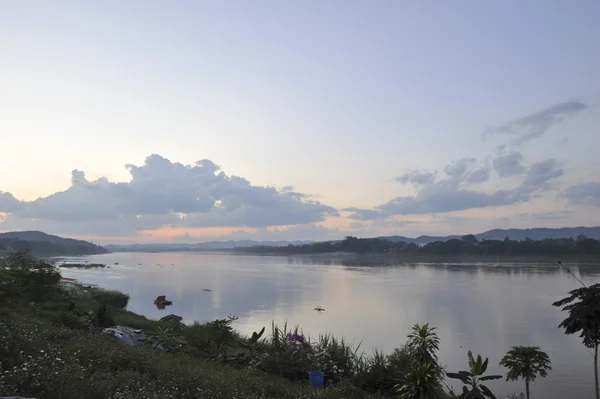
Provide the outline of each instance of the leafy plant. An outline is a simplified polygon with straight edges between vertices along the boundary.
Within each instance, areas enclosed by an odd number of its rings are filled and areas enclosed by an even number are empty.
[[[462,389],[462,394],[458,397],[452,393],[453,396],[461,399],[485,399],[485,397],[492,399],[496,399],[496,398],[486,385],[481,384],[481,382],[503,378],[499,375],[482,376],[487,371],[488,363],[488,357],[483,362],[481,355],[478,354],[475,360],[470,350],[468,353],[469,365],[469,371],[460,371],[457,373],[447,373],[447,377],[460,380],[464,385]]]
[[[442,369],[438,363],[437,352],[439,348],[440,341],[434,328],[430,328],[428,324],[422,325],[417,324],[413,326],[412,331],[408,336],[407,347],[410,353],[412,360],[409,369],[401,374],[401,382],[396,385],[397,392],[402,399],[418,399],[437,398],[441,388],[441,381]]]
[[[111,314],[106,304],[101,304],[98,308],[96,312],[95,317],[93,321],[96,326],[101,327],[110,327],[115,324]]]
[[[569,296],[552,304],[553,306],[562,307],[562,310],[569,312],[569,316],[559,324],[559,328],[565,328],[565,334],[580,333],[583,343],[586,347],[594,349],[594,370],[596,399],[600,399],[600,391],[598,369],[598,346],[600,343],[600,284],[594,284],[594,285],[573,290],[569,292]]]
[[[543,378],[547,376],[547,372],[551,369],[549,356],[538,347],[515,346],[506,354],[500,362],[500,365],[509,369],[506,379],[515,381],[521,378],[525,380],[526,386],[526,398],[530,399],[530,394],[529,383],[535,380],[538,375]]]
[[[233,343],[237,336],[233,329],[232,324],[237,318],[234,316],[229,316],[228,318],[215,320],[205,324],[200,324],[196,323],[191,326],[185,328],[185,337],[195,353],[213,359],[225,359],[228,349]]]
[[[118,291],[112,290],[107,290],[99,288],[91,288],[90,293],[91,297],[96,301],[103,304],[106,304],[119,309],[126,309],[129,299],[129,295],[123,293]]]
[[[244,347],[248,349],[250,353],[250,359],[248,360],[252,360],[255,348],[257,347],[257,344],[264,333],[265,331],[265,327],[264,327],[257,333],[258,332],[253,332],[251,337],[245,341],[240,339],[239,343]]]
[[[174,327],[165,327],[157,326],[156,331],[157,334],[155,343],[150,340],[146,342],[152,343],[154,347],[159,345],[167,352],[171,353],[175,352],[179,349],[181,345],[176,339],[173,334],[174,330]]]
[[[440,390],[439,376],[436,371],[437,367],[432,361],[426,362],[420,362],[416,361],[408,372],[403,375],[403,383],[398,387],[397,392],[402,399],[436,399]]]

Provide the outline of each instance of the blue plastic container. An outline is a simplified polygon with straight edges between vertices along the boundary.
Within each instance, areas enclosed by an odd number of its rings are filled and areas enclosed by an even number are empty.
[[[320,371],[314,371],[309,373],[309,382],[312,387],[318,387],[320,388],[324,386],[324,373]]]

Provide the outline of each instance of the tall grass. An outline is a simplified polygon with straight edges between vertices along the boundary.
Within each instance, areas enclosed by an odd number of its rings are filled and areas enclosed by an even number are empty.
[[[113,290],[107,290],[99,288],[93,288],[88,291],[93,299],[101,304],[105,304],[119,309],[126,309],[129,299],[129,295],[123,293],[119,291]]]

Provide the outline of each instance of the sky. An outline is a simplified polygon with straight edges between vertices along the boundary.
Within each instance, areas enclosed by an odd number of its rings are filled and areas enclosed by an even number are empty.
[[[559,227],[600,225],[600,46],[599,1],[382,1],[127,1],[0,1],[0,231],[36,230],[103,243],[163,242],[198,242],[216,239],[321,240],[358,236],[478,233],[493,228]]]

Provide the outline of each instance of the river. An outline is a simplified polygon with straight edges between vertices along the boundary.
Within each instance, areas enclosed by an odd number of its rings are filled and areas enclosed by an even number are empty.
[[[428,323],[436,327],[441,340],[440,359],[450,372],[467,369],[467,350],[490,358],[489,373],[506,373],[497,363],[513,345],[539,345],[550,357],[553,368],[547,379],[538,379],[532,385],[532,397],[541,399],[592,398],[593,394],[593,358],[577,336],[567,336],[556,327],[566,315],[551,304],[579,286],[577,281],[557,265],[548,263],[410,263],[347,255],[315,256],[263,256],[210,253],[113,253],[109,254],[64,259],[69,262],[104,263],[112,267],[103,269],[62,269],[62,275],[128,293],[131,297],[128,309],[151,318],[159,318],[170,313],[182,316],[185,322],[203,322],[232,315],[240,317],[235,324],[237,330],[248,333],[266,326],[268,332],[272,321],[281,324],[300,325],[305,334],[331,333],[357,343],[362,342],[361,348],[368,352],[376,348],[389,352],[405,342],[407,334],[415,323]],[[585,284],[599,281],[600,264],[582,263],[568,265]],[[508,393],[524,391],[524,384],[498,380],[488,384],[499,398]],[[152,304],[157,295],[166,295],[174,304],[162,311]],[[323,307],[325,312],[314,311],[317,306]]]

